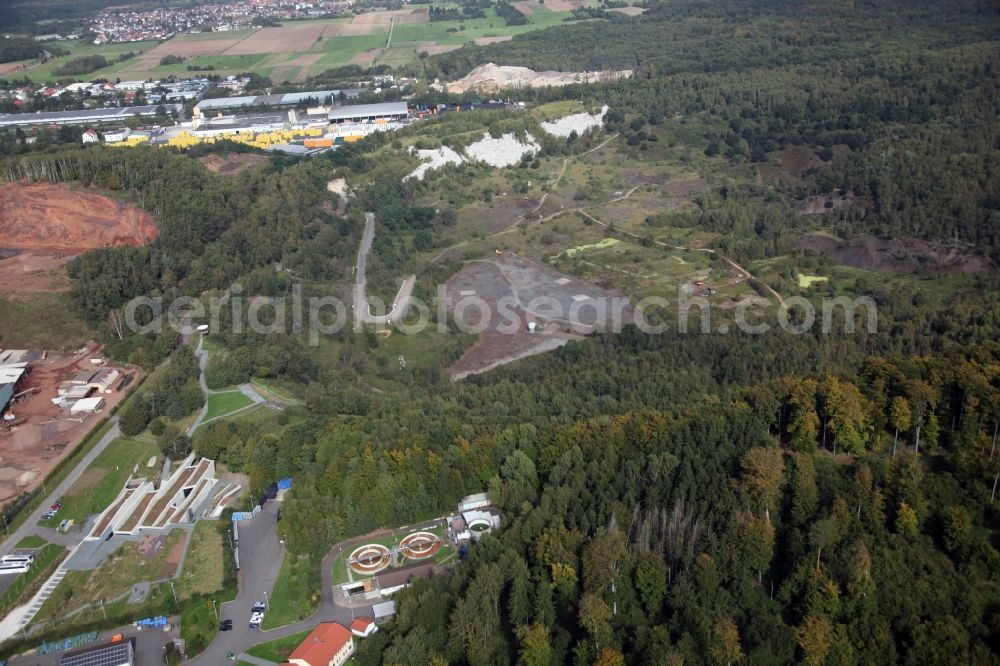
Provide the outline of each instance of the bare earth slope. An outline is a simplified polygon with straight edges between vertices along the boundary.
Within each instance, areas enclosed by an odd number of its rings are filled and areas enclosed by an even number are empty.
[[[0,186],[0,248],[71,253],[102,247],[121,245],[142,245],[156,239],[157,231],[154,220],[144,211],[134,206],[64,184],[17,182]]]

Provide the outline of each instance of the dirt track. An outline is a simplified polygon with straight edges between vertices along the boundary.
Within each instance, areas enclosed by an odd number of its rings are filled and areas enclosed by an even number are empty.
[[[3,185],[0,189],[0,248],[72,253],[109,246],[146,244],[155,239],[157,234],[155,222],[145,211],[125,203],[82,189],[63,184],[18,182]]]

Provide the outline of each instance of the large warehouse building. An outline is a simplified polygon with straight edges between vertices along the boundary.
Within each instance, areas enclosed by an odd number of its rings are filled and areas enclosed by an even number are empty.
[[[69,125],[92,125],[104,123],[120,123],[132,117],[149,118],[157,115],[157,110],[161,107],[154,105],[123,107],[70,111],[15,114],[0,114],[0,127],[28,126]],[[172,111],[183,112],[183,106],[179,104],[167,104],[163,106],[169,114]]]
[[[348,123],[383,122],[405,120],[409,114],[407,102],[384,102],[384,103],[356,105],[337,107],[330,110],[328,116],[331,124]]]
[[[353,89],[312,91],[281,94],[203,99],[193,109],[195,116],[236,109],[256,107],[282,107],[295,106],[303,102],[313,102],[320,105],[334,103],[343,99],[357,99],[361,93],[361,89]]]

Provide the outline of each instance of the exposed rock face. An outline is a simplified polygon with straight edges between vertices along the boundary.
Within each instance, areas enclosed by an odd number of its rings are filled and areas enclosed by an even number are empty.
[[[470,90],[485,92],[506,88],[527,87],[563,86],[572,84],[615,80],[631,76],[633,70],[578,72],[567,72],[549,71],[537,72],[526,67],[514,66],[502,66],[489,63],[476,67],[464,77],[446,86],[448,92],[461,93]]]

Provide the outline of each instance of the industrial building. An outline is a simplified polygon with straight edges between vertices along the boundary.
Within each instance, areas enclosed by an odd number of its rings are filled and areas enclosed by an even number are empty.
[[[330,104],[342,99],[357,99],[362,92],[360,88],[351,89],[314,91],[268,95],[231,97],[201,100],[194,108],[193,112],[196,117],[211,112],[256,107],[271,107],[294,106],[307,101],[314,101],[318,104]]]
[[[194,136],[201,137],[228,135],[255,134],[269,132],[283,127],[287,121],[287,117],[283,115],[259,115],[243,117],[230,116],[207,119],[203,121],[197,119],[193,122],[191,132]]]
[[[0,414],[3,414],[5,421],[14,421],[13,415],[7,413],[7,408],[18,393],[18,385],[28,372],[28,363],[31,359],[31,354],[26,350],[0,350]]]
[[[383,102],[385,103],[355,105],[336,107],[331,109],[328,114],[330,124],[351,123],[364,123],[398,121],[408,118],[409,114],[407,102]]]
[[[148,105],[146,106],[121,107],[72,111],[44,112],[25,114],[0,114],[0,127],[19,127],[58,125],[91,125],[105,123],[120,123],[132,117],[148,118],[156,116],[159,106]],[[183,106],[179,104],[167,104],[163,106],[168,114],[172,111],[183,113]]]

